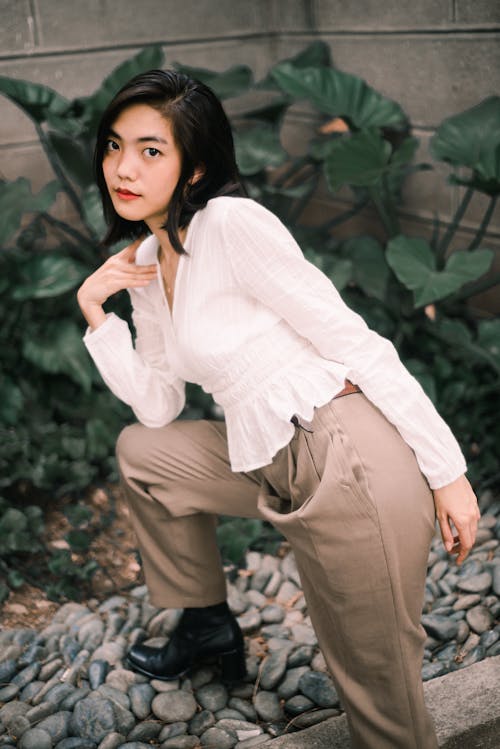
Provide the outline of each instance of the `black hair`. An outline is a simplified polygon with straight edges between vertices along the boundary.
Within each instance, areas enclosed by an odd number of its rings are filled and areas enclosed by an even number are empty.
[[[183,73],[173,70],[151,70],[134,77],[117,93],[103,113],[98,129],[94,157],[95,176],[101,195],[108,231],[102,243],[107,247],[123,239],[134,239],[149,232],[145,223],[125,220],[116,213],[105,182],[102,165],[110,130],[118,116],[128,107],[134,104],[147,104],[161,113],[170,122],[175,143],[180,151],[182,160],[181,173],[169,204],[164,228],[174,249],[181,254],[185,252],[179,237],[178,230],[187,226],[195,212],[204,207],[210,199],[219,195],[246,194],[241,184],[236,163],[231,127],[220,101],[209,87]],[[198,166],[204,171],[197,180],[189,183]]]

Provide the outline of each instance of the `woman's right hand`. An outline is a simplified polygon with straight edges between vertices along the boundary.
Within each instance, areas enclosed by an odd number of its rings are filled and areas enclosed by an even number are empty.
[[[107,319],[102,306],[110,296],[124,289],[142,287],[147,286],[157,275],[156,265],[139,266],[135,264],[135,257],[136,251],[143,239],[138,239],[123,250],[112,256],[106,261],[91,275],[85,280],[78,290],[77,297],[80,308],[90,327],[95,328]]]

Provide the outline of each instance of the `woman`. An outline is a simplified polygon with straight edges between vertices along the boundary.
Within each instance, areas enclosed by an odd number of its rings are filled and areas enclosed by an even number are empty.
[[[295,553],[311,620],[348,717],[354,747],[428,749],[438,745],[424,705],[420,673],[424,633],[420,623],[427,559],[436,510],[446,548],[462,562],[473,544],[478,516],[476,499],[464,474],[466,466],[458,444],[414,378],[403,367],[391,343],[368,329],[362,318],[347,308],[329,280],[305,259],[290,234],[272,213],[241,195],[230,127],[219,101],[207,87],[174,71],[151,71],[133,79],[117,94],[104,114],[98,133],[95,166],[109,228],[106,243],[135,238],[131,245],[105,262],[79,289],[78,300],[89,327],[84,340],[106,383],[118,397],[131,405],[139,421],[120,434],[117,455],[151,600],[156,606],[184,608],[180,623],[164,648],[135,645],[128,655],[130,666],[151,677],[173,680],[207,655],[220,657],[223,678],[241,678],[245,672],[242,634],[226,603],[225,582],[215,538],[215,515],[264,516],[287,536]],[[184,381],[198,382],[224,409],[226,421],[176,421],[184,405]],[[106,315],[102,305],[111,295],[125,288],[131,293],[136,346],[126,323],[114,314]]]

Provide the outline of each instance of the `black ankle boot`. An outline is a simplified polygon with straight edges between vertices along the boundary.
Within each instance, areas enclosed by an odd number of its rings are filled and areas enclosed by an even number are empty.
[[[149,677],[164,680],[174,680],[185,674],[204,657],[217,657],[220,662],[222,679],[227,682],[242,679],[246,674],[246,669],[244,653],[244,641],[239,625],[225,602],[208,607],[185,609],[177,626],[166,645],[160,649],[140,644],[133,646],[128,654],[128,663],[135,670]]]

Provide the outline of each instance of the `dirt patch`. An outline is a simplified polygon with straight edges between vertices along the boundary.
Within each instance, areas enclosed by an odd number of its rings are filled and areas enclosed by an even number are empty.
[[[90,582],[86,597],[81,603],[93,606],[111,595],[127,592],[131,588],[144,582],[136,552],[137,546],[136,539],[129,522],[128,508],[118,487],[112,486],[105,489],[91,490],[83,502],[92,512],[91,526],[98,526],[89,550],[85,555],[73,554],[72,558],[74,562],[82,564],[90,559],[96,560],[99,567]],[[38,629],[42,628],[50,621],[62,602],[49,601],[44,590],[27,583],[16,591],[12,591],[0,609],[0,629],[9,629],[23,627]],[[44,539],[49,548],[69,548],[64,536],[72,528],[64,513],[64,509],[72,500],[64,497],[46,513]],[[101,517],[107,519],[103,525],[98,522]]]

